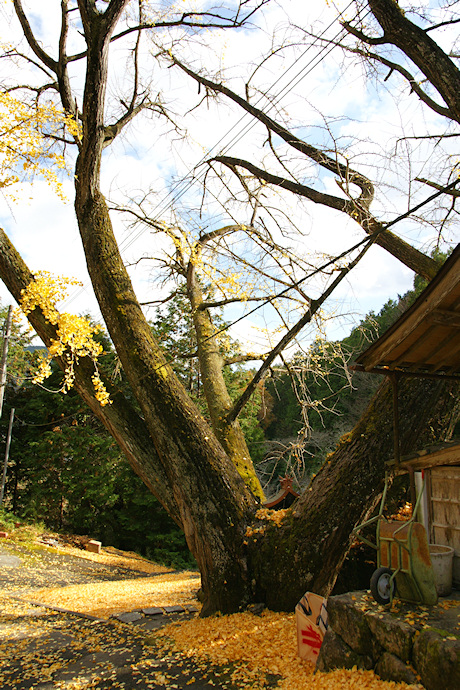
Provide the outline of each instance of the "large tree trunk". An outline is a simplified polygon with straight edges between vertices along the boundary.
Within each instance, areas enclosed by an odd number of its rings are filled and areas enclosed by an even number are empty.
[[[77,0],[87,45],[87,70],[82,115],[82,131],[77,162],[75,210],[92,284],[108,329],[141,413],[117,392],[111,390],[113,404],[103,409],[95,399],[91,381],[92,363],[82,358],[76,367],[76,384],[79,392],[117,440],[132,465],[186,533],[187,542],[200,567],[205,598],[203,613],[234,611],[252,601],[263,601],[273,608],[291,608],[307,588],[327,594],[349,546],[350,532],[374,504],[381,490],[385,460],[392,456],[391,398],[385,385],[355,430],[342,441],[281,527],[268,529],[264,538],[255,542],[246,535],[246,526],[252,522],[258,504],[209,426],[205,422],[163,356],[138,303],[115,240],[106,202],[100,190],[101,153],[110,133],[103,123],[109,40],[117,21],[128,0],[110,0],[104,13],[91,0]],[[423,439],[423,429],[445,429],[458,404],[444,384],[406,383],[402,388],[402,409],[405,415],[401,449],[407,450]],[[0,274],[17,302],[32,276],[4,234],[0,232]],[[30,314],[30,321],[47,345],[56,335],[55,329],[46,321],[38,308]],[[57,67],[33,38],[30,27],[23,22],[24,33],[36,55],[52,71]],[[14,0],[19,14],[21,0]],[[70,107],[62,94],[64,107]]]
[[[248,584],[246,562],[242,542],[246,522],[255,507],[254,498],[170,367],[154,339],[134,292],[115,239],[106,201],[100,191],[100,164],[105,135],[103,119],[108,58],[108,43],[115,23],[104,25],[99,16],[87,17],[85,32],[88,41],[87,70],[82,115],[82,141],[76,165],[75,209],[89,274],[105,322],[132,390],[141,408],[146,427],[173,495],[188,544],[199,565],[202,576],[202,586],[206,597],[204,611],[235,610],[247,597]]]
[[[136,371],[130,376],[150,418],[143,420],[121,394],[111,390],[113,404],[102,408],[95,398],[91,380],[92,363],[81,359],[76,368],[76,383],[78,391],[120,444],[132,466],[185,531],[191,549],[199,562],[206,599],[204,612],[234,611],[252,601],[266,603],[271,609],[290,610],[307,589],[326,595],[330,592],[349,548],[351,529],[365,519],[381,496],[386,463],[393,455],[393,428],[392,393],[388,383],[383,384],[354,430],[342,438],[336,450],[327,459],[310,486],[288,513],[280,529],[264,521],[265,534],[251,537],[244,534],[257,506],[234,467],[189,401],[183,401],[179,384],[166,364],[141,382]],[[422,447],[426,443],[448,438],[460,411],[459,384],[409,379],[400,384],[401,448],[403,453]],[[31,275],[4,233],[0,231],[0,274],[12,294],[19,302],[22,289],[31,281]],[[28,317],[46,344],[57,335],[36,308]],[[157,347],[149,339],[146,350]]]
[[[203,386],[210,418],[212,426],[218,440],[250,490],[258,500],[264,501],[264,492],[255,471],[243,432],[238,420],[228,421],[228,414],[233,404],[227,389],[223,374],[224,360],[220,351],[218,339],[215,335],[215,329],[208,309],[203,308],[204,300],[194,266],[190,263],[187,274],[187,291],[192,309],[192,317],[197,339],[197,347]]]
[[[353,431],[342,438],[337,448],[327,459],[310,486],[291,509],[281,528],[270,526],[263,537],[252,539],[249,544],[252,577],[257,584],[255,598],[265,602],[270,608],[289,611],[307,590],[327,596],[333,588],[338,573],[351,544],[353,528],[366,519],[381,497],[387,461],[393,457],[393,417],[391,384],[384,381]],[[407,379],[399,384],[401,453],[407,453],[424,445],[449,438],[460,412],[459,384],[450,382]]]

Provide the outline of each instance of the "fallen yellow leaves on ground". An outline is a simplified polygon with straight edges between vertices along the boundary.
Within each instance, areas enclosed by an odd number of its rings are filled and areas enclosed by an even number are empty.
[[[339,669],[332,672],[314,674],[314,666],[297,658],[295,615],[270,612],[266,611],[260,617],[245,613],[201,619],[197,618],[181,623],[175,623],[163,628],[159,635],[173,640],[179,652],[190,658],[206,660],[218,665],[234,664],[236,668],[233,674],[233,679],[239,687],[265,688],[265,674],[282,676],[278,686],[281,690],[336,690],[343,688],[350,690],[391,690],[423,687],[380,680],[372,671],[351,670]]]
[[[314,666],[297,658],[295,615],[265,611],[261,616],[245,613],[201,619],[197,618],[169,625],[153,635],[156,651],[159,641],[165,656],[177,664],[180,658],[187,660],[205,674],[208,664],[232,669],[232,679],[235,687],[257,690],[267,687],[267,679],[279,679],[277,687],[281,690],[392,690],[423,689],[420,685],[409,686],[403,683],[381,681],[372,671],[338,669],[328,673],[314,673]],[[155,577],[136,577],[125,580],[107,581],[36,590],[33,594],[33,599],[37,602],[107,619],[112,614],[150,607],[197,604],[195,593],[201,584],[197,573],[188,572],[178,573],[149,562],[134,554],[107,549],[98,554],[67,547],[60,552],[98,562],[102,565],[131,569],[134,573],[156,574]],[[0,612],[8,617],[20,611],[32,628],[26,635],[33,636],[33,626],[40,622],[40,615],[26,608],[32,605],[24,602],[24,609],[16,600],[10,611],[8,606],[0,606]],[[150,652],[148,642],[142,664],[147,664]],[[120,624],[119,634],[128,629],[125,624]],[[371,609],[376,602],[365,602]],[[24,598],[32,598],[29,592]]]
[[[99,617],[106,618],[113,614],[154,606],[168,606],[175,605],[196,604],[195,592],[199,587],[199,580],[196,573],[186,572],[176,573],[172,572],[150,577],[76,585],[36,590],[33,594],[33,600],[39,603],[62,608]]]
[[[112,547],[103,548],[99,554],[93,552],[87,551],[74,547],[67,546],[60,549],[61,553],[78,557],[105,565],[119,567],[127,568],[141,572],[155,574],[172,572],[171,568],[148,561],[137,554],[133,552],[118,552],[118,550]]]

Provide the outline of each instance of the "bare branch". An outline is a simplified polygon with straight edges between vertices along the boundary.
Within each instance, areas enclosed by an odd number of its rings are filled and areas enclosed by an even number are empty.
[[[49,69],[57,75],[58,70],[58,63],[45,52],[36,39],[23,9],[21,0],[13,0],[15,11],[22,28],[25,37],[31,49],[41,62]]]
[[[259,361],[264,359],[266,355],[262,354],[252,353],[248,353],[244,354],[236,355],[234,357],[228,358],[224,360],[224,366],[229,366],[234,364],[252,361]]]
[[[128,124],[143,110],[147,109],[150,105],[145,97],[142,102],[135,106],[131,103],[122,117],[114,123],[105,127],[105,135],[103,144],[104,148],[110,145],[126,126]]]
[[[235,303],[258,302],[267,302],[267,296],[261,296],[259,297],[237,298],[231,298],[220,300],[221,301],[203,302],[198,308],[198,310],[203,310],[215,308],[219,308],[231,304]]]
[[[446,191],[444,185],[441,185],[432,181],[426,180],[428,179],[416,177],[416,181],[420,182],[438,190],[442,190],[445,193],[455,198],[460,198],[460,190],[452,189]]]
[[[291,328],[266,357],[263,363],[231,410],[227,416],[227,421],[230,422],[235,420],[251,396],[259,382],[261,381],[275,359],[311,320],[334,290],[357,264],[365,254],[376,239],[376,237],[370,240],[356,257],[344,268],[340,270],[339,274],[319,298],[311,302],[306,314]]]
[[[442,97],[447,106],[451,118],[460,123],[460,72],[450,58],[435,41],[431,39],[427,32],[409,20],[401,7],[393,0],[367,0],[371,11],[383,30],[385,42],[398,47],[421,71]],[[370,44],[375,44],[372,38],[369,42],[367,37],[361,34],[360,39]],[[344,27],[351,32],[349,26]]]
[[[426,32],[432,31],[445,26],[449,26],[460,23],[460,19],[452,19],[450,20],[438,23],[424,29],[425,33]],[[453,56],[451,55],[451,57],[455,57]]]
[[[374,192],[372,183],[363,175],[345,165],[341,164],[336,160],[317,148],[307,143],[296,136],[261,110],[253,105],[230,89],[222,84],[212,81],[193,71],[173,56],[172,58],[173,63],[198,82],[215,92],[221,93],[232,100],[258,120],[264,124],[268,129],[276,134],[290,146],[305,155],[325,169],[360,187],[361,193],[357,201],[363,206],[369,207],[372,201]]]

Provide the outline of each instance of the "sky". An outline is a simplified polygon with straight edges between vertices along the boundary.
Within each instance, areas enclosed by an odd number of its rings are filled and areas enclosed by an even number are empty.
[[[244,75],[250,74],[262,55],[271,50],[273,54],[255,74],[250,84],[275,96],[272,115],[293,122],[297,135],[330,146],[334,136],[339,146],[346,147],[351,162],[378,183],[373,210],[376,216],[389,221],[407,210],[407,176],[429,175],[445,164],[445,156],[417,140],[395,144],[402,134],[417,135],[445,129],[446,122],[423,107],[396,78],[382,85],[370,76],[366,79],[359,59],[345,60],[340,50],[321,52],[319,43],[308,48],[303,31],[289,29],[288,20],[305,30],[313,22],[331,39],[340,34],[339,10],[350,20],[354,10],[347,1],[271,2],[254,20],[252,27],[238,31],[206,31],[199,43],[171,42],[171,48],[186,62],[213,75],[222,70],[229,85],[242,92]],[[103,156],[103,190],[111,201],[119,203],[143,197],[149,188],[156,194],[149,207],[158,220],[171,220],[171,201],[184,191],[179,210],[197,231],[200,222],[208,229],[230,219],[223,207],[225,190],[217,185],[210,190],[217,197],[208,196],[201,221],[194,210],[200,204],[202,189],[198,183],[175,186],[175,180],[189,180],[191,171],[201,172],[200,162],[224,148],[228,155],[246,157],[259,164],[269,156],[264,129],[251,124],[234,106],[212,102],[198,105],[202,99],[194,82],[174,68],[160,67],[151,56],[153,48],[145,43],[141,67],[142,79],[161,97],[188,136],[186,142],[159,118],[138,118]],[[71,174],[62,180],[68,201],[63,204],[42,179],[24,185],[20,203],[0,199],[0,221],[32,271],[44,270],[81,279],[82,288],[73,289],[62,309],[99,318],[97,304],[90,285],[73,209],[73,182]],[[330,338],[343,337],[358,320],[371,310],[377,312],[389,298],[395,299],[412,287],[413,273],[379,247],[374,246],[328,303],[328,312],[339,316],[328,323],[327,333]],[[317,253],[322,257],[345,250],[363,238],[363,230],[340,214],[313,204],[302,204],[290,194],[269,196],[303,233],[290,239],[291,247],[310,256]],[[165,240],[113,213],[116,234],[141,303],[163,296],[166,288],[158,282],[152,262],[140,258],[160,254]],[[23,2],[34,30],[38,32],[43,45],[55,55],[59,24],[59,1],[35,2]],[[267,308],[247,317],[232,328],[231,334],[252,350],[265,351],[268,345],[264,331],[280,325]],[[120,40],[113,48],[108,95],[107,120],[115,113],[129,77],[128,44]],[[430,225],[405,221],[397,226],[397,232],[420,250],[430,251],[436,243],[436,233]],[[2,81],[24,83],[37,77],[20,61],[16,67],[0,65]],[[333,177],[322,175],[317,181],[324,192],[340,194]],[[9,19],[7,35],[2,36],[3,43],[21,39],[17,22]],[[78,94],[84,84],[80,67],[72,70],[72,83]],[[414,203],[429,195],[430,190],[421,184],[412,187]],[[236,203],[231,211],[240,223],[248,222],[248,211]],[[460,235],[456,226],[445,231],[447,244],[456,244]],[[233,307],[224,314],[232,322],[242,314]],[[201,8],[205,3],[186,0],[178,6]],[[83,49],[79,34],[72,37],[74,51]],[[10,304],[10,297],[2,285],[0,293],[1,303]],[[293,160],[294,169],[308,181],[311,171],[301,171]],[[166,46],[179,35],[161,36]],[[8,2],[0,11],[8,17],[12,12]],[[388,151],[397,151],[392,159],[384,158]],[[313,294],[318,286],[306,284]],[[311,329],[304,337],[311,338],[315,334]]]

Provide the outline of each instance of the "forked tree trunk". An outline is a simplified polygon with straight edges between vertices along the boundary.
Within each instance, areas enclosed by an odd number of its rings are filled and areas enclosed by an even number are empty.
[[[272,609],[291,610],[306,589],[328,595],[349,548],[351,529],[366,518],[381,496],[386,463],[393,455],[392,393],[387,382],[382,385],[354,430],[342,438],[337,448],[327,459],[310,486],[287,515],[280,529],[265,521],[265,536],[251,538],[245,534],[257,507],[239,475],[189,401],[182,401],[182,394],[166,364],[156,372],[157,382],[151,377],[139,382],[135,373],[136,392],[149,414],[148,422],[140,417],[121,393],[111,390],[113,404],[104,408],[95,400],[91,382],[92,364],[82,359],[76,368],[76,382],[78,391],[119,443],[133,467],[184,531],[191,549],[199,564],[206,598],[204,612],[234,611],[251,602],[263,602]],[[460,401],[458,384],[411,379],[400,384],[401,448],[403,453],[419,448],[424,444],[448,438],[459,415]],[[20,291],[30,282],[31,275],[5,235],[0,231],[0,274],[13,296],[20,301]],[[47,344],[56,335],[37,309],[29,315],[34,328]],[[150,339],[146,351],[152,347]]]
[[[138,303],[115,240],[106,202],[100,191],[100,171],[102,148],[110,139],[110,127],[103,127],[109,39],[128,0],[111,0],[103,13],[90,0],[77,0],[88,50],[86,54],[87,70],[82,115],[82,132],[77,163],[75,209],[90,276],[103,316],[142,415],[119,392],[113,392],[113,404],[103,409],[95,399],[91,384],[92,362],[83,360],[76,366],[76,383],[78,391],[120,444],[131,464],[184,531],[189,546],[199,565],[205,598],[204,615],[219,610],[229,613],[253,601],[262,601],[273,608],[291,609],[307,588],[327,595],[348,549],[351,531],[375,503],[381,490],[385,461],[392,456],[391,396],[384,385],[354,431],[342,441],[281,527],[268,529],[265,536],[255,542],[246,536],[246,526],[252,522],[258,504],[208,425],[204,421],[165,360]],[[413,447],[414,438],[419,444],[426,429],[445,430],[459,403],[442,384],[412,383],[403,385],[401,408],[406,416],[402,433],[403,451]],[[17,302],[32,276],[4,234],[0,231],[0,275]],[[38,308],[30,314],[30,321],[47,345],[56,335],[54,327],[47,323]],[[30,27],[23,19],[23,31],[37,57],[52,73],[57,67],[33,38]],[[72,107],[64,92],[60,94],[65,108]],[[20,18],[20,0],[14,0]]]
[[[343,437],[337,448],[327,459],[310,486],[291,509],[282,528],[267,528],[265,536],[249,543],[251,575],[258,588],[253,596],[275,610],[290,610],[304,593],[308,590],[327,596],[333,588],[338,573],[352,541],[351,533],[354,527],[364,521],[379,501],[382,492],[387,461],[393,458],[393,417],[391,384],[384,382],[379,388],[372,401],[353,431]],[[421,448],[426,444],[442,441],[450,436],[460,411],[459,384],[450,382],[407,379],[400,383],[400,425],[402,454]]]

